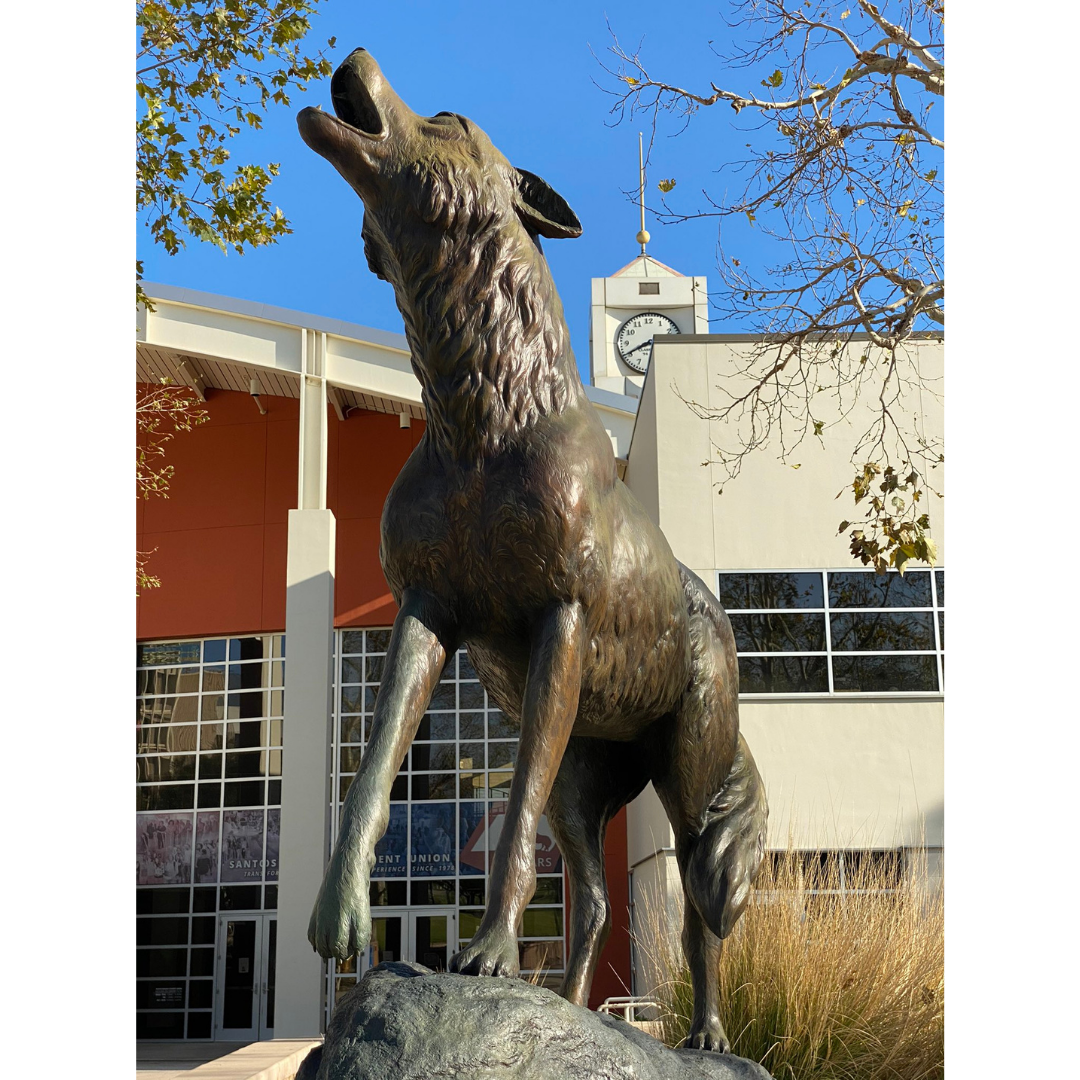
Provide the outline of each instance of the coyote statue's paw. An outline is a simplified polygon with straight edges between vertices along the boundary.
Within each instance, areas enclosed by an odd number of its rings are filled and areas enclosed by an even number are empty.
[[[369,875],[367,871],[348,873],[343,871],[339,861],[335,857],[328,867],[313,910],[308,930],[308,938],[315,950],[324,958],[344,961],[366,948],[370,940],[371,924],[369,901]]]
[[[519,972],[519,961],[516,935],[502,927],[494,926],[486,930],[482,930],[458,953],[450,961],[450,971],[470,975],[516,977]]]
[[[731,1046],[718,1017],[714,1016],[693,1023],[684,1045],[688,1048],[713,1051],[721,1053],[730,1053]]]

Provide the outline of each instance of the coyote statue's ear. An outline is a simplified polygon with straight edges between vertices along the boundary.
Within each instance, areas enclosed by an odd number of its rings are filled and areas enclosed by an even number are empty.
[[[525,170],[517,169],[518,182],[515,202],[518,213],[529,232],[551,239],[576,238],[582,234],[582,226],[576,215],[563,198],[541,178]]]

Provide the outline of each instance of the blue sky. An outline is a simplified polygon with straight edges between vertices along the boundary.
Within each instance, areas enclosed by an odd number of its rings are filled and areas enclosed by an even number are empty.
[[[458,111],[478,123],[513,163],[541,175],[565,197],[584,224],[581,239],[544,243],[564,305],[579,366],[587,373],[589,279],[610,274],[636,256],[637,211],[623,192],[637,186],[637,122],[612,123],[612,99],[595,84],[614,85],[599,63],[611,41],[606,19],[628,49],[641,41],[651,73],[700,90],[721,72],[708,41],[722,48],[726,33],[721,0],[672,4],[629,0],[531,5],[484,0],[435,3],[414,0],[378,5],[326,0],[307,40],[310,51],[336,36],[336,47],[327,54],[335,66],[357,45],[370,50],[399,94],[416,112]],[[293,98],[290,108],[272,107],[261,132],[246,132],[231,142],[234,163],[279,161],[282,173],[272,185],[273,198],[291,221],[294,232],[271,247],[225,256],[214,247],[190,239],[186,250],[170,258],[141,225],[136,242],[147,279],[332,316],[391,331],[402,328],[391,288],[368,272],[359,239],[362,204],[329,164],[304,146],[296,130],[295,113],[308,103],[330,108],[328,79]],[[721,191],[725,180],[714,172],[723,161],[738,156],[748,138],[736,129],[730,108],[703,111],[683,136],[658,138],[648,183],[655,199],[657,179],[676,176],[684,207],[694,204],[693,190]],[[659,226],[647,216],[651,254],[686,274],[705,274],[715,289],[716,221],[707,219],[675,226]],[[737,87],[757,85],[758,76],[736,71],[727,81]],[[712,331],[742,329],[713,321]]]

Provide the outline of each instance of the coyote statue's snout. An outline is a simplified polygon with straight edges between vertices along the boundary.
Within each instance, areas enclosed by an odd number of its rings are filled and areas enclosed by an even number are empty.
[[[571,924],[563,996],[584,1005],[610,921],[602,855],[609,819],[652,780],[672,824],[686,900],[683,939],[693,981],[695,1002],[689,1046],[728,1050],[718,1011],[717,972],[721,944],[744,907],[763,855],[767,812],[761,779],[738,729],[736,650],[728,617],[702,581],[676,561],[665,539],[617,475],[611,443],[581,384],[562,311],[538,238],[576,238],[582,229],[570,206],[539,177],[511,165],[474,123],[453,113],[419,117],[397,97],[370,54],[359,48],[336,71],[331,86],[335,115],[307,107],[297,117],[303,140],[332,163],[365,203],[362,234],[369,267],[394,286],[426,408],[427,431],[388,494],[382,518],[381,561],[398,607],[368,746],[345,803],[340,832],[312,917],[309,937],[322,956],[346,958],[366,946],[370,934],[369,881],[375,846],[388,824],[390,789],[448,658],[462,643],[491,698],[520,728],[518,757],[503,828],[491,866],[487,908],[478,932],[450,962],[454,972],[512,976],[518,973],[517,927],[535,888],[534,842],[544,807],[569,870]]]

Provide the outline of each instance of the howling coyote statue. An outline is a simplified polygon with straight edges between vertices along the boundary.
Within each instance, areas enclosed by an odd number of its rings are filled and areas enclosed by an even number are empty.
[[[304,142],[330,161],[365,203],[362,235],[369,268],[394,287],[426,409],[426,432],[390,490],[383,512],[380,556],[398,607],[366,753],[345,801],[340,832],[312,916],[308,937],[321,956],[346,959],[367,945],[370,933],[369,880],[376,845],[388,825],[390,790],[449,656],[463,644],[490,697],[520,730],[518,757],[502,831],[491,865],[487,910],[473,939],[449,962],[452,972],[517,976],[519,920],[535,889],[534,836],[545,809],[569,872],[572,928],[562,995],[584,1006],[610,922],[602,847],[608,821],[652,781],[670,820],[686,899],[683,938],[695,992],[690,1047],[729,1050],[719,1015],[717,982],[721,943],[742,913],[763,854],[767,811],[761,778],[738,729],[736,648],[728,617],[702,581],[677,561],[663,535],[618,477],[611,442],[582,387],[559,300],[538,238],[577,238],[582,226],[566,202],[539,177],[512,166],[474,123],[455,113],[419,117],[393,91],[370,54],[357,48],[335,72],[331,88],[335,115],[307,107],[297,117]]]

